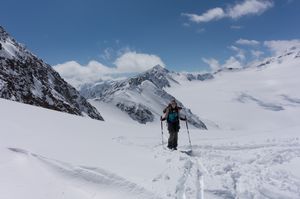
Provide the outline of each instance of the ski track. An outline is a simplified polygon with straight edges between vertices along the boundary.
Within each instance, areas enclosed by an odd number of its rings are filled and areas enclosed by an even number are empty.
[[[165,195],[162,197],[180,199],[225,198],[293,198],[297,199],[300,198],[300,179],[294,176],[288,171],[276,167],[290,162],[293,158],[300,158],[300,141],[298,137],[283,139],[268,139],[255,143],[246,143],[225,142],[221,144],[211,145],[207,144],[193,145],[193,152],[192,156],[177,151],[161,150],[161,144],[153,146],[157,156],[161,158],[165,158],[166,166],[163,171],[153,178],[153,184],[162,181],[166,186]],[[176,184],[172,186],[168,184],[169,179],[175,177]],[[216,187],[214,183],[219,184]],[[175,164],[178,168],[174,168]],[[182,146],[183,148],[188,146]]]
[[[25,155],[32,157],[40,163],[42,163],[45,168],[49,169],[65,179],[69,179],[70,182],[75,180],[79,181],[79,185],[75,185],[79,187],[81,183],[85,185],[90,184],[92,189],[94,188],[99,189],[97,188],[102,188],[102,190],[106,188],[112,189],[125,194],[131,196],[130,198],[146,199],[159,199],[162,198],[154,194],[142,187],[136,184],[103,169],[95,167],[81,166],[74,166],[70,164],[60,161],[47,158],[27,151],[23,149],[15,148],[8,148],[10,151]]]
[[[193,157],[183,153],[179,151],[170,151],[167,149],[156,149],[156,156],[161,158],[165,158],[166,166],[163,171],[156,176],[152,181],[155,183],[162,181],[166,188],[165,193],[165,197],[175,199],[203,199],[203,172],[201,167],[198,163],[198,160]],[[171,178],[176,178],[174,185],[168,185],[175,181],[174,179],[169,182]]]
[[[16,148],[9,148],[9,150],[26,155],[30,155],[53,171],[70,179],[104,188],[112,188],[122,192],[132,194],[136,198],[196,199],[223,198],[229,199],[238,198],[287,198],[296,199],[300,198],[300,180],[299,176],[295,176],[289,171],[280,166],[288,163],[295,158],[300,158],[300,143],[299,138],[290,138],[286,139],[267,139],[259,143],[253,143],[249,144],[226,142],[222,144],[211,145],[205,144],[197,145],[193,145],[193,154],[190,156],[179,151],[170,151],[153,145],[154,156],[166,162],[166,166],[152,180],[153,185],[151,191],[101,168],[85,166],[74,166],[70,164],[55,160],[31,153],[25,150]],[[125,144],[134,145],[130,142]],[[123,138],[119,138],[118,141],[123,140]],[[154,194],[159,192],[159,196]]]
[[[283,165],[287,164],[296,158],[300,158],[300,144],[298,138],[283,140],[277,140],[272,143],[247,145],[225,146],[214,146],[210,145],[202,146],[193,146],[194,152],[194,158],[198,159],[208,171],[203,173],[204,183],[205,187],[204,194],[210,198],[284,198],[289,198],[296,199],[300,198],[300,177],[294,176],[292,172],[285,169]]]

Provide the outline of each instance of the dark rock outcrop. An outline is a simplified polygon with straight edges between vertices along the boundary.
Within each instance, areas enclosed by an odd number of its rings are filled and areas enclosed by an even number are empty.
[[[0,97],[3,98],[50,109],[69,113],[83,116],[84,115],[88,116],[94,119],[103,120],[103,119],[99,112],[82,97],[78,91],[62,79],[58,73],[52,69],[52,67],[38,58],[30,52],[22,45],[17,42],[0,26]]]

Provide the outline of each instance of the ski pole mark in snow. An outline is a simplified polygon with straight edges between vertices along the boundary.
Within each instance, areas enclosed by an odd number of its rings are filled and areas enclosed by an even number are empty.
[[[107,189],[118,193],[120,198],[121,195],[128,196],[124,198],[152,199],[159,199],[160,197],[154,194],[142,187],[136,184],[103,169],[95,167],[79,166],[74,166],[70,164],[60,161],[47,158],[27,151],[22,149],[16,148],[8,148],[10,151],[26,155],[33,157],[41,163],[42,163],[49,169],[53,171],[58,174],[61,178],[67,179],[71,182],[78,181],[76,186],[84,184],[84,187],[88,186],[96,193],[93,195],[97,195],[97,192],[102,191]]]

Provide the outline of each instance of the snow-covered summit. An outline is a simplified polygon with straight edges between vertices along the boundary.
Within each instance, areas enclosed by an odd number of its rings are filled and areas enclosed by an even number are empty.
[[[27,50],[24,46],[20,44],[4,30],[4,28],[0,26],[0,97],[3,98],[20,102],[34,105],[78,115],[86,115],[94,119],[103,120],[103,118],[97,110],[87,102],[85,98],[80,95],[78,91],[62,79],[58,73],[52,69],[50,65],[47,64]]]
[[[277,64],[283,63],[287,63],[292,61],[295,59],[299,59],[300,57],[300,46],[292,46],[288,48],[281,53],[275,56],[265,58],[264,60],[250,64],[249,67],[263,68],[264,67],[270,66],[275,63],[279,63]]]
[[[97,103],[102,102],[115,106],[124,112],[126,112],[132,119],[144,124],[148,122],[152,122],[159,119],[162,114],[162,111],[174,97],[165,91],[164,88],[169,87],[173,84],[180,84],[175,78],[179,75],[166,69],[158,65],[149,70],[130,78],[119,81],[109,81],[86,85],[82,86],[80,91],[82,95],[91,100],[91,103],[97,107]],[[206,125],[194,114],[179,101],[178,100],[179,105],[183,108],[182,113],[187,116],[189,122],[196,127],[206,129]]]
[[[171,82],[177,83],[177,84],[179,83],[175,80],[173,78],[170,71],[163,67],[159,65],[157,65],[152,68],[142,73],[137,75],[134,77],[130,78],[129,84],[133,86],[136,86],[140,84],[144,81],[147,80],[151,82],[156,86],[159,88],[170,87]]]

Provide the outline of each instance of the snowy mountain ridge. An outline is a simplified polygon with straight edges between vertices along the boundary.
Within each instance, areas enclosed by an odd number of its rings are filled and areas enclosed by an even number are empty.
[[[104,120],[97,110],[87,102],[85,98],[80,95],[78,91],[62,79],[58,73],[52,69],[53,68],[31,53],[22,45],[17,42],[0,26],[0,97],[20,102],[69,113],[83,116],[88,116],[95,119]]]
[[[300,67],[299,50],[283,53],[287,56],[276,56],[263,66],[259,66],[263,61],[257,62],[251,67],[239,70],[227,70],[214,74],[214,78],[207,81],[189,81],[185,75],[168,72],[164,68],[157,67],[153,70],[122,81],[101,82],[87,87],[85,91],[93,104],[99,105],[98,109],[108,108],[100,113],[108,118],[105,123],[59,112],[14,102],[10,100],[0,99],[0,119],[1,123],[0,138],[0,198],[17,199],[21,198],[46,199],[60,198],[67,199],[79,199],[86,198],[101,199],[105,198],[114,199],[203,199],[238,198],[244,199],[261,198],[277,199],[281,198],[300,199],[300,174],[299,170],[300,160],[300,103],[299,82]],[[40,66],[36,72],[34,67],[28,67],[26,57],[31,61],[31,56],[26,56],[18,61],[14,59],[27,53],[7,43],[2,39],[1,44],[0,90],[21,95],[25,92],[20,87],[30,89],[34,98],[41,92],[29,81],[34,78],[36,84],[47,85],[47,81],[65,83],[54,78],[39,78],[55,75],[47,71],[48,65],[37,62],[29,66]],[[168,132],[165,128],[161,131],[158,116],[170,97],[174,97],[191,109],[195,115],[203,116],[208,129],[204,131],[200,128],[190,128],[189,135],[186,127],[182,125],[178,137],[178,151],[166,150]],[[116,119],[118,113],[131,114],[132,117],[147,122],[147,110],[153,115],[153,122],[149,122],[145,125],[138,125],[131,119],[124,122]],[[113,112],[109,105],[117,107],[118,102],[124,103],[119,105],[118,112]],[[193,149],[190,155],[180,152],[188,149]],[[207,120],[219,125],[213,129]],[[16,92],[7,85],[19,86]],[[26,77],[20,82],[19,74]]]
[[[166,92],[163,88],[170,87],[173,85],[180,85],[179,81],[182,76],[188,80],[194,80],[201,76],[200,80],[210,79],[213,77],[206,75],[202,77],[199,73],[195,75],[189,74],[182,74],[171,72],[163,67],[158,65],[146,71],[133,77],[119,81],[110,81],[81,86],[80,92],[82,95],[89,99],[92,104],[97,107],[97,102],[103,102],[114,105],[124,112],[126,112],[132,119],[144,124],[148,122],[152,122],[159,119],[162,114],[162,111],[174,97]],[[188,117],[188,122],[196,127],[205,129],[207,128],[203,122],[179,101],[178,102],[179,106],[183,107],[182,114]]]
[[[295,59],[299,59],[300,57],[300,46],[294,46],[285,50],[282,54],[275,56],[267,58],[265,58],[262,62],[258,63],[251,64],[249,67],[258,67],[258,68],[266,66],[276,62],[279,63],[286,61]]]
[[[183,125],[179,133],[178,151],[170,151],[165,149],[168,133],[165,128],[161,133],[160,122],[156,120],[146,125],[138,125],[132,120],[123,123],[116,119],[117,115],[108,106],[100,106],[99,109],[108,107],[102,114],[108,119],[104,122],[97,122],[83,118],[0,99],[0,118],[1,122],[0,156],[1,175],[0,182],[0,195],[11,199],[28,198],[41,198],[50,199],[54,198],[75,199],[89,198],[98,199],[108,198],[115,199],[151,199],[155,198],[170,199],[178,198],[195,199],[246,198],[267,198],[276,199],[280,198],[299,199],[300,195],[300,138],[299,134],[300,102],[299,85],[300,59],[290,54],[281,61],[274,61],[263,67],[253,67],[234,72],[224,71],[214,75],[214,79],[207,81],[181,81],[173,76],[180,85],[170,81],[172,86],[160,89],[149,80],[145,80],[131,89],[127,80],[113,95],[128,94],[127,99],[137,102],[142,100],[153,105],[154,99],[150,98],[156,90],[167,92],[184,104],[188,104],[194,113],[218,124],[219,128],[212,128],[208,122],[208,131],[195,128],[190,129],[193,152],[191,156],[180,152],[190,148],[186,129]],[[99,88],[102,92],[107,91],[117,82],[106,82],[108,89]]]

